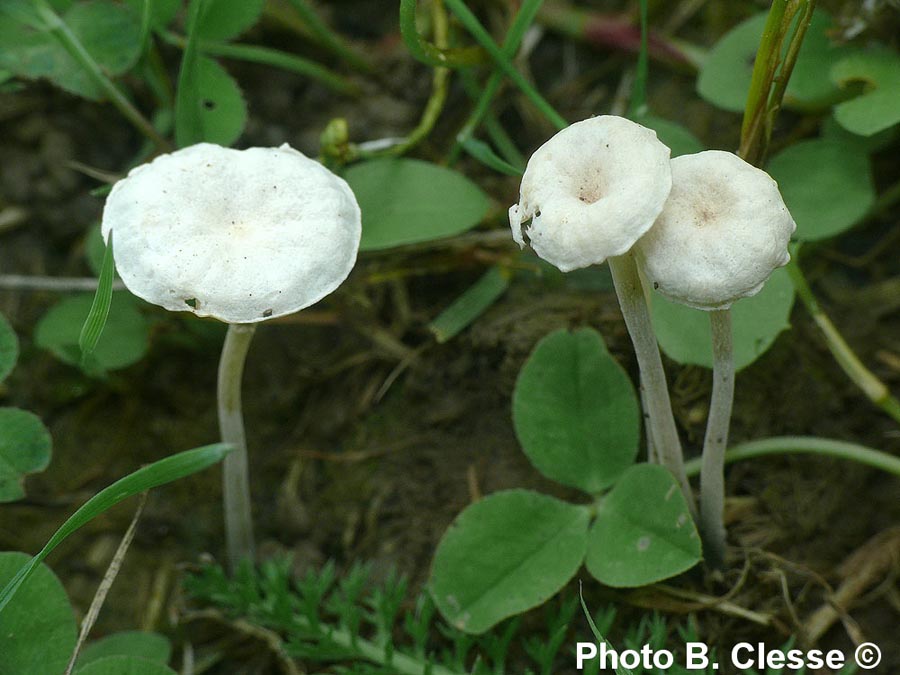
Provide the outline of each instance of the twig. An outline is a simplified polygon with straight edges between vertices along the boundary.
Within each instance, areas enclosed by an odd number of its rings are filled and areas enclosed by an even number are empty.
[[[99,281],[98,279],[89,277],[80,278],[76,277],[51,277],[27,275],[0,275],[0,289],[5,290],[38,291],[69,292],[96,291]],[[126,290],[125,284],[120,280],[113,280],[113,290]]]
[[[118,547],[96,592],[89,609],[83,620],[80,633],[66,669],[64,675],[71,675],[75,666],[77,658],[97,618],[108,593],[118,574],[125,556],[136,532],[137,525],[145,506],[148,492],[140,494],[140,501],[131,522]]]

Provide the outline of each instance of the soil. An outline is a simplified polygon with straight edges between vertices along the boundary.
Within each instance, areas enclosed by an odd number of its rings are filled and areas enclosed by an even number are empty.
[[[334,559],[341,568],[359,560],[372,561],[377,576],[397,567],[417,590],[425,582],[436,543],[455,515],[479,495],[510,487],[530,487],[561,496],[574,496],[540,477],[520,451],[511,425],[510,397],[517,372],[539,338],[559,327],[594,326],[634,377],[637,370],[613,293],[538,279],[518,281],[475,325],[444,345],[433,342],[426,324],[483,273],[485,262],[515,253],[513,244],[488,239],[468,245],[367,254],[339,292],[309,312],[261,326],[250,352],[243,388],[260,556],[291,552],[297,571]],[[0,550],[37,551],[69,513],[97,490],[144,463],[217,439],[214,380],[223,327],[145,307],[154,324],[151,351],[140,363],[101,380],[90,379],[34,346],[33,328],[57,294],[0,290],[0,309],[21,336],[22,359],[0,391],[0,405],[18,405],[40,414],[55,438],[53,460],[48,470],[27,480],[27,499],[0,509]],[[842,579],[840,566],[852,554],[900,523],[900,492],[896,477],[837,460],[805,456],[754,460],[728,470],[730,570],[719,583],[689,575],[678,584],[699,593],[725,594],[734,605],[776,617],[768,628],[658,592],[629,595],[587,584],[589,602],[618,601],[623,621],[653,607],[677,615],[694,611],[701,635],[722,644],[744,639],[778,645],[799,630]],[[0,268],[5,273],[84,277],[84,235],[100,215],[102,199],[88,195],[98,182],[70,168],[71,159],[104,171],[122,172],[141,142],[111,108],[70,97],[44,84],[30,84],[22,91],[0,94],[0,206],[23,207],[28,217],[0,234]],[[361,0],[359,17],[339,26],[369,44],[384,76],[363,100],[337,99],[325,90],[267,68],[228,63],[250,101],[251,119],[240,146],[287,142],[315,155],[321,129],[333,116],[347,117],[354,140],[401,135],[415,123],[428,92],[429,72],[406,57],[392,21]],[[849,382],[825,347],[817,328],[798,301],[789,331],[738,377],[733,442],[787,433],[844,439],[900,453],[900,429]],[[223,555],[219,475],[214,469],[153,491],[134,541],[93,634],[133,628],[168,630],[181,564]],[[807,272],[832,319],[860,357],[894,392],[900,391],[900,315],[897,311],[898,247],[887,245],[900,223],[889,213],[816,250]],[[879,644],[885,652],[882,673],[900,672],[900,558],[879,571],[851,612],[825,633],[820,646],[848,650],[859,636]],[[131,501],[101,516],[63,544],[48,560],[83,613],[134,511]],[[603,72],[588,78],[592,97],[568,97],[575,85],[551,83],[562,60],[598,64],[597,52],[550,35],[531,65],[540,85],[568,119],[579,119],[612,103],[619,74],[630,57],[607,54]],[[655,112],[687,124],[711,147],[734,146],[739,119],[701,103],[693,93],[692,77],[659,68],[649,91]],[[708,371],[667,362],[676,414],[689,449],[701,443],[710,386]],[[514,202],[517,184],[466,161],[460,166],[495,198],[498,206],[479,231],[504,228],[502,205]],[[438,160],[468,110],[463,93],[454,88],[441,123],[415,154]],[[523,148],[535,147],[550,132],[507,90],[503,120]],[[889,156],[877,156],[876,175],[882,188],[900,177]],[[260,32],[252,37],[277,44],[284,34]],[[874,251],[862,265],[853,258]]]

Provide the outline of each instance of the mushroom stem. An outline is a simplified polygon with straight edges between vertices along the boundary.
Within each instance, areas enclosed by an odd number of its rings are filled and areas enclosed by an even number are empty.
[[[632,252],[625,254],[608,258],[609,264],[622,313],[634,347],[639,367],[642,396],[648,417],[648,433],[658,461],[670,470],[677,480],[695,516],[694,500],[686,476],[681,445],[673,414],[664,370],[643,287]]]
[[[724,502],[724,466],[734,394],[735,370],[734,366],[731,310],[711,310],[710,317],[713,351],[713,381],[710,408],[703,448],[700,487],[700,528],[706,550],[706,560],[714,570],[724,567],[726,533],[723,520]]]
[[[220,431],[223,441],[232,445],[235,449],[226,456],[223,467],[223,497],[225,520],[227,556],[231,571],[235,572],[242,560],[254,560],[254,544],[248,471],[247,451],[241,403],[241,385],[246,355],[255,330],[255,324],[229,324],[220,360],[218,374],[218,411]]]

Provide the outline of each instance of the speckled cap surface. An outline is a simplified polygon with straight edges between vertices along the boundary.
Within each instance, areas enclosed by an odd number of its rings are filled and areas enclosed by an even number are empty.
[[[599,116],[575,123],[553,136],[533,154],[529,161],[521,183],[519,203],[510,207],[509,216],[513,237],[522,248],[528,242],[538,255],[564,272],[604,262],[608,257],[624,254],[649,229],[660,212],[671,188],[670,150],[657,137],[654,131],[621,117]]]
[[[235,150],[203,142],[162,156],[132,170],[126,178],[115,184],[106,201],[101,230],[106,241],[113,232],[113,251],[118,273],[129,290],[149,302],[174,311],[187,311],[233,323],[252,323],[293,313],[317,302],[340,285],[355,265],[361,234],[361,215],[356,199],[346,182],[312,159],[288,146]]]

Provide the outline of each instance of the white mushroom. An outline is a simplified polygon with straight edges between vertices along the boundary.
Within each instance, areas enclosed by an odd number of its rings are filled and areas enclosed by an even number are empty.
[[[528,242],[538,255],[564,272],[608,261],[625,321],[631,336],[639,365],[648,421],[648,442],[679,482],[689,504],[693,505],[683,463],[681,446],[674,420],[660,354],[631,249],[652,226],[671,189],[670,149],[658,140],[655,132],[620,116],[600,116],[572,124],[547,141],[531,156],[521,183],[519,203],[509,209],[509,218],[514,240],[522,247]]]
[[[777,184],[767,173],[749,164],[732,153],[712,150],[674,158],[671,163],[673,179],[672,190],[656,223],[637,245],[638,261],[647,280],[656,290],[676,301],[704,310],[725,309],[738,299],[756,294],[775,268],[785,265],[789,260],[787,246],[796,227],[779,192]]]
[[[165,155],[135,169],[110,192],[103,214],[102,229],[105,239],[114,231],[114,255],[118,271],[129,290],[145,300],[174,311],[189,311],[231,323],[252,323],[296,312],[320,300],[340,285],[354,265],[361,235],[360,211],[352,192],[344,180],[285,144],[278,148],[252,148],[241,151],[203,143]]]
[[[603,262],[608,258],[626,253],[651,226],[661,210],[671,187],[670,150],[657,139],[655,132],[624,118],[615,116],[599,116],[575,123],[559,132],[540,147],[529,160],[521,183],[519,204],[510,207],[509,216],[514,240],[523,248],[527,240],[539,256],[565,272]]]
[[[725,555],[724,500],[724,467],[734,392],[734,366],[730,307],[736,300],[756,294],[775,269],[789,262],[788,245],[795,226],[773,178],[732,153],[719,151],[706,151],[672,159],[673,184],[671,194],[653,228],[641,239],[636,248],[639,264],[647,281],[657,290],[678,302],[710,312],[713,352],[713,387],[704,443],[701,473],[700,525],[706,547],[707,562],[714,567],[722,567]]]
[[[318,301],[338,287],[354,266],[361,237],[361,213],[350,187],[342,179],[286,144],[276,148],[252,148],[240,151],[203,142],[157,158],[132,170],[110,193],[103,214],[102,233],[112,247],[117,270],[129,291],[167,309],[217,318],[230,324],[223,348],[218,375],[218,410],[222,440],[235,446],[223,464],[223,489],[227,550],[232,569],[254,552],[246,444],[241,407],[241,381],[246,354],[257,322],[293,313]]]

